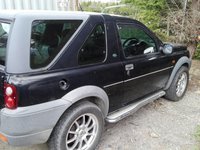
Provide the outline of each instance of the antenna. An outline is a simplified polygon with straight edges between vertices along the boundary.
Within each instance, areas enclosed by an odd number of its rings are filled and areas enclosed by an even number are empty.
[[[123,4],[119,5],[116,5],[105,7],[102,11],[103,14],[105,10],[115,8],[121,7],[125,7],[129,5]]]

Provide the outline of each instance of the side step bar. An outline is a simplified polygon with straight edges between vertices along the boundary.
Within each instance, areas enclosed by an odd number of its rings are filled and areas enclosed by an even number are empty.
[[[115,123],[131,114],[135,112],[140,108],[149,103],[152,102],[157,99],[165,95],[166,94],[165,91],[160,91],[156,93],[135,103],[129,105],[114,112],[109,114],[106,118],[106,121],[110,123]]]

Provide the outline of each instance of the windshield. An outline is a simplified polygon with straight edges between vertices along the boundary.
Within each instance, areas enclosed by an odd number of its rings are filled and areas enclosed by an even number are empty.
[[[10,24],[8,23],[0,22],[0,65],[5,65],[6,51],[8,37],[10,28]]]

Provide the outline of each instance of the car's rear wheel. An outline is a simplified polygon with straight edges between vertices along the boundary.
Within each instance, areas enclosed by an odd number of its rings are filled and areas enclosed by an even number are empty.
[[[49,149],[54,150],[94,150],[97,145],[100,139],[104,124],[103,116],[100,109],[94,104],[89,102],[85,102],[77,104],[68,110],[62,117],[55,128],[51,137],[48,144],[49,144]]]
[[[165,97],[170,100],[173,101],[179,101],[184,95],[187,89],[189,77],[189,71],[187,67],[183,66],[178,70],[178,71],[175,76],[168,90],[166,90],[166,93]]]

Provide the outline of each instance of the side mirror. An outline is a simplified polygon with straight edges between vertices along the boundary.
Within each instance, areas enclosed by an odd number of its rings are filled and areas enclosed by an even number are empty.
[[[172,54],[173,50],[173,46],[168,44],[164,45],[164,47],[162,49],[163,53],[167,55],[168,54]]]

